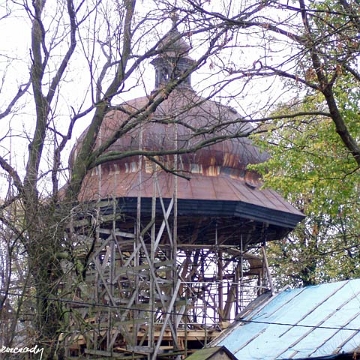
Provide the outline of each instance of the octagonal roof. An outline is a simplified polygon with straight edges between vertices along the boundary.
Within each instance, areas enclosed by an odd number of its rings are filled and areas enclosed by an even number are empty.
[[[151,199],[156,191],[156,195],[166,199],[172,199],[176,187],[176,196],[183,214],[237,217],[275,225],[289,231],[304,218],[303,214],[292,206],[277,193],[269,189],[262,189],[260,175],[247,169],[248,165],[265,161],[268,156],[253,145],[248,136],[252,129],[251,123],[241,121],[239,114],[230,107],[200,97],[190,89],[174,90],[167,99],[151,114],[142,123],[141,128],[136,122],[146,110],[151,98],[145,97],[134,99],[122,105],[122,110],[110,111],[103,122],[97,144],[99,146],[116,132],[127,126],[129,130],[109,147],[108,153],[120,155],[120,159],[113,159],[91,170],[85,179],[79,201],[92,201],[108,198],[136,198]],[[151,158],[130,154],[140,149],[159,153]],[[204,141],[210,141],[210,145],[194,151],[188,151]],[[211,144],[211,139],[215,136],[222,136],[223,141]],[[81,137],[71,156],[70,163],[76,154],[76,149],[82,141]],[[130,122],[128,114],[137,114]],[[154,184],[155,179],[157,184],[155,191]],[[239,137],[231,138],[237,133]],[[174,172],[179,176],[175,177]]]

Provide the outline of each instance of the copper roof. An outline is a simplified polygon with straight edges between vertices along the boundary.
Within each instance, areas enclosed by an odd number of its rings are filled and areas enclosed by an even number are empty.
[[[109,150],[122,153],[141,148],[148,150],[163,150],[186,149],[195,145],[201,140],[210,139],[213,135],[211,127],[217,125],[216,134],[229,135],[242,132],[244,137],[229,139],[196,151],[179,155],[176,160],[174,155],[157,156],[156,160],[168,169],[173,169],[177,162],[180,178],[163,170],[145,157],[139,162],[139,156],[131,156],[104,164],[90,171],[85,180],[79,200],[89,201],[107,198],[135,198],[140,195],[143,199],[152,199],[154,192],[154,179],[157,184],[157,196],[168,199],[173,198],[176,181],[177,195],[180,204],[183,200],[184,211],[191,215],[193,207],[195,215],[206,215],[207,210],[213,216],[232,216],[259,221],[261,223],[273,224],[291,230],[304,216],[275,192],[269,189],[262,189],[259,175],[247,169],[248,165],[265,161],[268,155],[260,152],[251,142],[246,135],[251,131],[251,124],[240,121],[239,113],[228,107],[199,97],[191,90],[174,91],[157,109],[142,126],[142,143],[140,144],[139,126],[135,127],[110,146]],[[101,136],[98,140],[98,146],[127,121],[128,115],[120,111],[112,111],[104,120],[101,130]],[[129,101],[124,106],[125,112],[139,112],[149,101],[148,96]],[[193,129],[203,129],[203,134],[199,137],[195,137]],[[226,128],[221,125],[226,122],[234,122]],[[216,209],[215,213],[210,211],[209,206]],[[76,146],[71,156],[76,156]],[[193,204],[187,209],[185,204]]]
[[[123,111],[115,111],[109,112],[102,124],[99,137],[97,141],[98,145],[102,144],[112,134],[120,128],[129,128],[126,134],[118,139],[108,150],[122,152],[141,149],[160,151],[167,151],[178,150],[182,153],[195,146],[200,142],[218,136],[231,137],[236,133],[243,137],[225,140],[194,152],[181,154],[178,160],[183,172],[193,172],[196,164],[201,168],[199,172],[205,174],[212,171],[220,173],[220,169],[237,173],[245,171],[248,164],[263,162],[267,157],[267,153],[262,153],[253,145],[247,136],[252,129],[251,123],[242,122],[238,113],[230,107],[224,106],[216,102],[204,99],[198,96],[191,89],[184,89],[177,91],[173,91],[170,95],[142,125],[142,140],[140,145],[140,125],[133,126],[145,110],[147,105],[153,100],[147,96],[135,99],[123,104]],[[120,166],[128,166],[132,163],[139,162],[137,158],[129,157],[116,163]],[[158,159],[166,166],[173,166],[174,156],[168,155]],[[138,114],[131,121],[127,123],[128,115],[123,112]],[[70,168],[72,163],[72,158],[76,152],[76,146],[70,158]],[[81,136],[79,142],[83,141]]]
[[[181,58],[188,56],[191,49],[190,45],[184,40],[183,35],[178,30],[175,22],[172,28],[167,34],[164,38],[159,45],[159,50],[163,50],[162,51],[159,56],[165,56],[168,58],[172,57],[176,58],[183,57]]]

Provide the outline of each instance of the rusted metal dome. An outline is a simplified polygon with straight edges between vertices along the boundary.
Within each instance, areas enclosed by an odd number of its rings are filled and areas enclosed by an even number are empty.
[[[108,148],[108,153],[128,154],[133,151],[143,150],[161,153],[155,156],[156,165],[146,157],[140,165],[138,156],[127,156],[119,160],[113,160],[101,165],[101,193],[97,194],[98,188],[86,186],[83,191],[82,196],[87,200],[92,200],[98,197],[138,195],[134,189],[134,177],[139,177],[139,171],[143,172],[143,179],[153,175],[155,170],[159,170],[163,166],[163,171],[156,171],[158,177],[171,175],[166,170],[176,173],[182,177],[178,180],[186,184],[196,182],[189,179],[205,177],[214,178],[226,178],[236,180],[240,180],[250,188],[259,188],[260,180],[257,173],[247,170],[247,165],[262,162],[267,158],[267,153],[261,153],[251,142],[247,136],[251,130],[251,126],[247,123],[241,121],[238,113],[231,108],[197,96],[194,91],[185,89],[173,91],[170,95],[142,124],[129,131]],[[97,141],[97,147],[103,143],[128,121],[129,113],[139,112],[149,104],[149,97],[141,97],[130,101],[122,106],[123,111],[110,111],[101,126],[100,135]],[[195,151],[189,151],[200,146],[204,142],[220,136],[229,138],[211,145],[202,147]],[[102,186],[106,183],[111,183],[107,176],[113,177],[118,174],[121,180],[119,186]],[[208,199],[216,198],[213,189],[204,189]],[[93,169],[88,176],[95,177],[100,171],[100,167]],[[76,156],[76,147],[71,155],[70,164],[74,163],[72,157]],[[239,138],[230,138],[235,134],[239,134]],[[178,190],[184,192],[188,185]],[[167,192],[164,197],[172,197]],[[147,186],[142,191],[148,192]],[[222,188],[222,192],[230,191]],[[187,197],[199,196],[195,194]],[[82,141],[80,137],[78,146]],[[127,179],[131,178],[129,185]]]
[[[168,200],[173,198],[175,189],[180,215],[188,216],[221,216],[228,219],[236,218],[246,222],[249,229],[254,221],[260,229],[265,223],[269,231],[267,236],[269,240],[279,238],[293,229],[304,216],[275,192],[269,189],[261,189],[261,180],[258,174],[248,170],[248,165],[265,161],[268,155],[260,152],[247,137],[252,128],[248,122],[242,121],[239,114],[232,108],[198,96],[192,89],[189,78],[184,84],[174,91],[157,108],[155,112],[145,116],[148,106],[152,103],[154,94],[134,99],[123,104],[120,109],[109,112],[103,122],[96,146],[100,146],[116,132],[127,129],[125,133],[108,148],[107,153],[119,155],[109,157],[109,161],[91,170],[85,178],[79,201],[90,201],[111,198],[122,199],[122,210],[128,213],[136,213],[135,199],[139,197],[143,199],[143,211],[147,206],[150,213],[150,204],[155,191],[157,196]],[[189,48],[181,42],[181,55],[174,53],[173,45],[169,46],[166,61],[163,54],[153,61],[156,73],[155,89],[160,90],[172,77],[167,75],[179,73],[193,64],[188,55]],[[70,157],[70,168],[82,140],[81,136]],[[131,154],[139,150],[150,151],[151,158]],[[173,29],[169,36],[172,40],[178,34]],[[213,137],[221,137],[223,141],[212,143]],[[183,68],[175,68],[178,64],[182,64]],[[179,63],[178,55],[184,61]],[[155,178],[157,187],[153,186]],[[189,151],[197,147],[197,151]],[[207,142],[208,146],[202,146]]]
[[[248,165],[265,161],[268,155],[260,152],[247,137],[233,138],[202,148],[194,152],[186,152],[202,141],[211,139],[214,135],[211,128],[218,125],[215,135],[231,136],[234,132],[247,134],[250,130],[250,124],[239,122],[239,114],[232,109],[213,101],[202,99],[191,90],[181,89],[173,92],[141,126],[136,126],[110,146],[109,151],[124,155],[140,149],[157,152],[180,152],[179,156],[172,154],[155,156],[156,164],[146,157],[140,161],[138,156],[128,156],[118,160],[113,160],[91,170],[87,176],[82,189],[80,201],[89,201],[110,198],[143,198],[151,199],[153,195],[153,181],[155,175],[159,186],[159,196],[170,200],[173,196],[175,178],[171,171],[178,172],[177,183],[177,199],[184,204],[184,213],[188,212],[186,202],[198,214],[238,216],[275,224],[288,230],[293,228],[304,216],[289,204],[277,193],[269,189],[261,189],[261,180],[258,174],[247,169]],[[112,111],[105,117],[97,142],[98,146],[128,121],[128,113],[140,112],[149,102],[149,97],[141,97],[130,101],[123,105],[123,111]],[[193,128],[203,132],[200,136],[195,137]],[[221,124],[234,122],[224,129]],[[75,147],[71,157],[77,156]]]

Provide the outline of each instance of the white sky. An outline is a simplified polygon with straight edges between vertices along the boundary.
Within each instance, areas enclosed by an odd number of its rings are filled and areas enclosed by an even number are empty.
[[[2,18],[6,13],[6,8],[0,3],[0,31],[3,35],[0,40],[0,75],[4,84],[0,91],[0,113],[16,91],[19,86],[27,81],[29,73],[29,61],[30,42],[29,21],[25,13],[15,12],[12,17]],[[31,137],[34,120],[34,111],[31,99],[24,103],[25,97],[21,102],[21,107],[15,108],[14,115],[1,120],[0,136],[3,137],[11,128],[12,142],[6,141],[0,141],[0,154],[10,159],[9,149],[11,152],[11,162],[20,172],[25,166],[28,140],[27,136]],[[59,129],[65,131],[69,118],[70,106],[75,106],[83,101],[89,82],[89,75],[86,63],[77,55],[79,60],[74,63],[72,60],[65,82],[63,82],[57,107],[54,111],[54,119]],[[268,83],[262,79],[261,83],[254,82],[253,88],[249,88],[247,96],[237,96],[228,103],[229,99],[238,92],[239,83],[235,82],[225,90],[220,93],[215,99],[233,107],[243,114],[262,107],[267,100],[263,93],[263,89],[267,88]],[[230,49],[222,54],[222,58],[226,65],[229,57],[232,61],[251,64],[257,59],[256,52],[248,46],[252,41],[251,37],[243,39],[244,43],[242,48]],[[192,75],[192,82],[195,89],[210,86],[218,81],[220,77],[216,75],[209,62],[196,73]],[[78,122],[75,129],[73,138],[62,161],[67,165],[67,155],[76,139],[90,122],[91,114]],[[154,85],[154,71],[150,64],[142,74],[147,92],[151,91]],[[119,102],[144,95],[145,91],[141,84],[128,92],[123,93],[119,98]],[[243,2],[229,1],[229,8],[243,6]],[[163,24],[162,29],[165,33],[170,29],[171,20]],[[146,11],[145,2],[139,2],[140,8]],[[200,55],[198,50],[190,54],[195,58]],[[279,94],[282,92],[278,86]],[[197,41],[193,37],[191,41]],[[87,100],[85,108],[89,104]],[[140,72],[144,69],[142,65]]]

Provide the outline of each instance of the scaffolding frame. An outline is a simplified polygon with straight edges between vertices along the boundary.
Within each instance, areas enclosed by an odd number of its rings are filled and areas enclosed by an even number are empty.
[[[86,265],[86,276],[77,287],[77,302],[72,307],[69,322],[71,330],[65,336],[68,350],[67,357],[105,358],[109,357],[155,359],[162,357],[177,359],[205,345],[219,334],[241,311],[248,303],[267,288],[265,283],[270,274],[264,267],[267,263],[260,257],[247,252],[247,239],[241,237],[241,243],[230,246],[223,241],[226,236],[218,227],[216,218],[203,216],[187,219],[191,226],[187,233],[179,229],[179,222],[183,217],[178,215],[178,183],[175,174],[171,198],[164,198],[157,176],[163,170],[155,163],[151,164],[152,175],[151,179],[152,193],[150,214],[143,211],[144,198],[141,191],[144,172],[148,172],[149,165],[140,154],[137,161],[135,183],[137,190],[136,206],[133,214],[123,213],[120,198],[101,198],[103,182],[101,165],[97,167],[98,185],[98,199],[84,217],[73,214],[69,229],[69,237],[80,249],[85,247],[86,251],[78,251],[77,260]],[[192,241],[201,234],[201,229],[211,227],[211,241]],[[174,155],[172,159],[174,169],[178,169],[178,156]],[[139,149],[141,152],[143,131],[141,127],[139,134]],[[177,147],[177,124],[174,128],[174,143]],[[114,174],[115,185],[120,182],[116,170]],[[71,266],[69,274],[74,273],[75,266]],[[74,283],[74,274],[68,284]],[[182,236],[179,241],[179,230]],[[91,253],[91,257],[84,260]]]
[[[136,217],[128,219],[119,209],[118,199],[99,200],[95,205],[96,215],[91,224],[94,229],[92,237],[81,235],[89,232],[88,225],[84,226],[84,220],[72,220],[72,236],[82,236],[90,243],[95,244],[84,282],[78,289],[78,303],[70,322],[74,330],[67,339],[68,356],[93,358],[104,357],[137,357],[152,360],[160,357],[177,358],[205,345],[233,320],[247,304],[268,287],[265,283],[268,273],[262,258],[243,251],[243,244],[231,246],[223,245],[217,241],[221,234],[216,230],[213,245],[178,242],[177,236],[176,191],[172,199],[164,201],[154,172],[151,218],[142,215],[142,197],[138,195]],[[155,211],[160,207],[161,213]]]

